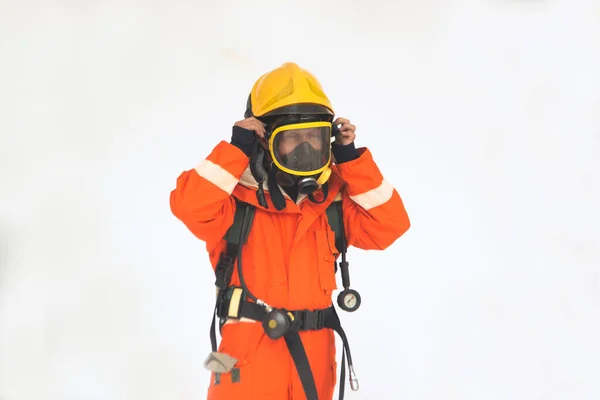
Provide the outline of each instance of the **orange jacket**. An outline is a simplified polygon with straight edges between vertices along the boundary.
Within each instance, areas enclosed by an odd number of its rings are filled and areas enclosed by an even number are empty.
[[[328,225],[325,209],[336,198],[341,198],[348,245],[358,248],[383,250],[406,232],[410,224],[404,205],[398,193],[382,175],[367,148],[358,148],[359,158],[330,167],[334,170],[329,180],[328,200],[321,204],[315,204],[300,194],[296,204],[283,191],[287,204],[285,210],[277,211],[270,198],[266,183],[264,187],[269,209],[260,208],[256,199],[257,184],[250,173],[249,159],[241,150],[222,140],[196,168],[184,172],[178,177],[176,187],[170,194],[171,211],[198,238],[205,242],[213,269],[226,245],[223,237],[232,224],[236,205],[234,197],[257,207],[248,242],[243,246],[242,265],[245,282],[252,293],[273,307],[279,307],[291,310],[308,309],[322,309],[330,306],[332,291],[337,289],[334,266],[337,254],[334,233]],[[231,285],[241,286],[236,268],[232,277]]]

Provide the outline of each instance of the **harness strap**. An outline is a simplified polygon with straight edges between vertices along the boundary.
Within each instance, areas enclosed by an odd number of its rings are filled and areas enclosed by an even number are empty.
[[[240,244],[238,241],[241,229],[244,222],[244,212],[247,207],[249,212],[247,215],[248,221],[246,221],[247,230],[243,233],[241,243],[245,243],[247,239],[254,214],[254,207],[246,203],[241,202],[237,202],[233,221],[224,238],[227,242],[227,246],[225,252],[221,254],[215,269],[215,285],[217,288],[216,302],[212,314],[210,333],[211,347],[213,352],[217,352],[217,344],[215,318],[219,304],[219,292],[225,291],[229,286],[233,272]],[[222,321],[219,326],[222,327]]]
[[[285,341],[295,366],[305,393],[308,400],[318,400],[318,394],[307,355],[302,342],[298,330],[292,330],[283,337]]]
[[[332,230],[335,234],[335,240],[336,248],[341,252],[345,252],[345,248],[344,250],[342,244],[343,227],[341,217],[341,213],[342,201],[333,201],[326,209],[326,214],[329,225]]]
[[[217,351],[215,315],[220,318],[220,331],[227,318],[239,318],[243,317],[262,322],[267,312],[261,305],[247,301],[239,297],[235,298],[237,305],[233,308],[234,316],[230,307],[231,303],[230,289],[237,290],[229,286],[240,245],[247,241],[254,214],[255,208],[247,203],[237,201],[237,205],[233,223],[224,238],[227,242],[226,251],[222,253],[215,269],[217,293],[215,307],[213,311],[210,332],[211,347],[213,352]],[[352,388],[355,380],[351,355],[348,342],[335,308],[332,306],[326,309],[313,311],[305,310],[292,311],[294,318],[294,327],[284,337],[285,341],[298,373],[308,400],[318,400],[316,387],[308,359],[299,334],[299,330],[308,330],[328,328],[334,330],[343,341],[342,360],[339,385],[339,400],[344,398],[345,363],[347,357],[350,368],[350,379]],[[336,246],[341,249],[340,241],[343,230],[338,210],[342,206],[337,201],[327,208],[327,215],[330,226],[336,234]],[[245,232],[239,232],[244,224],[247,228]]]

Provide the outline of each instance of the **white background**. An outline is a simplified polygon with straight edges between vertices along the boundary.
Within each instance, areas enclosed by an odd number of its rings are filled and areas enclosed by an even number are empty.
[[[198,164],[219,140],[229,140],[233,123],[242,117],[249,89],[260,74],[292,60],[313,72],[322,83],[337,112],[357,125],[357,146],[368,146],[386,177],[401,192],[413,225],[408,233],[384,252],[350,250],[352,284],[363,296],[363,307],[355,314],[342,313],[362,390],[348,393],[346,399],[475,400],[600,399],[600,3],[595,0],[543,0],[279,1],[65,1],[43,2],[1,0],[0,5],[0,396],[2,400],[188,400],[205,398],[209,373],[201,365],[210,350],[208,334],[215,282],[203,245],[169,212],[169,194],[179,173]]]

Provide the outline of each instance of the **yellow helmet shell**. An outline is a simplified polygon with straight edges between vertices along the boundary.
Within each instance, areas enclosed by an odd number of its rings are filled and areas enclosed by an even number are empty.
[[[250,95],[252,114],[257,117],[264,116],[269,113],[280,108],[300,104],[314,104],[322,106],[328,109],[333,116],[334,112],[330,101],[323,91],[322,86],[315,76],[306,70],[301,68],[295,63],[288,62],[263,75],[255,82]]]

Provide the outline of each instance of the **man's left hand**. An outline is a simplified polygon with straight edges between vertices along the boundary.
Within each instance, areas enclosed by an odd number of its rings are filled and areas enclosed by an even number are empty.
[[[356,130],[356,126],[351,124],[349,120],[344,118],[337,118],[333,123],[333,125],[337,125],[341,124],[340,133],[336,136],[335,143],[344,146],[350,144],[354,142],[356,136],[355,132]]]

